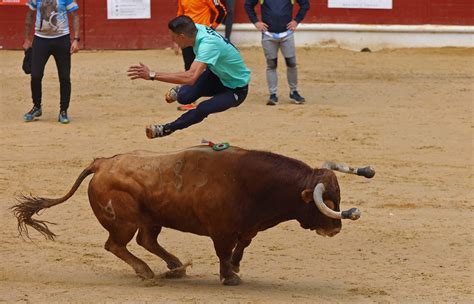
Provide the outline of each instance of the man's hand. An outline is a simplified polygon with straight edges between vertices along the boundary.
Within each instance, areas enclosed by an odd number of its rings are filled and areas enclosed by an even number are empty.
[[[32,43],[31,43],[30,39],[26,38],[28,39],[25,39],[23,44],[22,46],[24,50],[26,50],[31,47]]]
[[[294,20],[293,20],[287,24],[287,29],[290,30],[295,31],[297,27],[300,24]]]
[[[262,22],[256,22],[254,25],[259,31],[264,32],[268,31],[268,25],[266,23]]]
[[[72,44],[71,45],[70,52],[71,54],[76,53],[78,52],[80,48],[79,47],[79,42],[77,40],[73,40]]]
[[[149,80],[150,79],[149,72],[150,74],[150,70],[147,66],[140,62],[139,65],[134,65],[130,67],[129,68],[127,72],[128,73],[127,76],[129,76],[131,80],[142,78],[141,79]]]

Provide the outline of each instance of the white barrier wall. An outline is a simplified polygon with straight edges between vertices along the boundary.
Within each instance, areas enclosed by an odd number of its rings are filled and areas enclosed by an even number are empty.
[[[349,49],[358,50],[367,47],[373,50],[385,48],[437,47],[474,47],[474,26],[421,25],[369,25],[347,24],[302,24],[298,27],[295,39],[297,46],[339,47]],[[232,42],[240,46],[260,46],[261,35],[252,24],[233,24]],[[223,33],[226,27],[220,27],[219,32]]]

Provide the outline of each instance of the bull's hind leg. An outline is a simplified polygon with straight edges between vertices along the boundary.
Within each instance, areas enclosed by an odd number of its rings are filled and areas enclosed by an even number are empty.
[[[154,273],[146,263],[137,257],[130,253],[126,247],[128,243],[133,237],[136,231],[137,227],[124,227],[122,226],[119,231],[110,232],[109,238],[105,244],[105,249],[111,252],[131,266],[135,271],[137,275],[145,279],[150,279],[154,277]]]
[[[180,260],[176,257],[168,252],[162,247],[158,244],[157,239],[158,236],[161,231],[162,227],[152,227],[146,226],[140,228],[136,239],[138,244],[143,247],[147,250],[163,259],[167,263],[167,267],[172,271],[166,273],[165,276],[167,278],[180,278],[185,276],[186,270]]]
[[[138,276],[147,279],[154,277],[154,273],[146,263],[128,251],[126,247],[138,229],[138,212],[135,207],[137,204],[131,195],[125,192],[112,191],[108,186],[103,184],[95,175],[90,183],[88,193],[91,206],[97,218],[102,225],[109,233],[109,237],[105,244],[104,248],[109,251],[128,264],[133,268]]]

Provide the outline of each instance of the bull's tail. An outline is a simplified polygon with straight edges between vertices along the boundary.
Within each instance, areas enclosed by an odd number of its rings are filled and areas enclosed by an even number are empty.
[[[89,175],[96,172],[98,159],[91,163],[91,165],[82,171],[82,172],[76,180],[74,184],[67,194],[60,198],[56,199],[22,195],[16,198],[19,203],[10,208],[18,221],[18,229],[20,236],[25,236],[29,238],[28,226],[29,226],[40,232],[47,239],[53,240],[57,236],[52,232],[50,231],[47,224],[55,224],[50,222],[33,219],[32,216],[39,213],[42,210],[62,203],[72,197],[84,179]]]

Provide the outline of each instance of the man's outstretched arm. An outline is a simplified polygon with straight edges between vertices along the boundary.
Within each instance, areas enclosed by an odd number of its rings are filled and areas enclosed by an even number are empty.
[[[198,61],[194,61],[188,71],[171,73],[157,72],[154,80],[175,84],[192,85],[196,82],[200,75],[204,72],[207,67],[207,64]],[[131,80],[140,79],[151,80],[150,75],[151,70],[147,66],[142,63],[130,67],[127,72]]]

